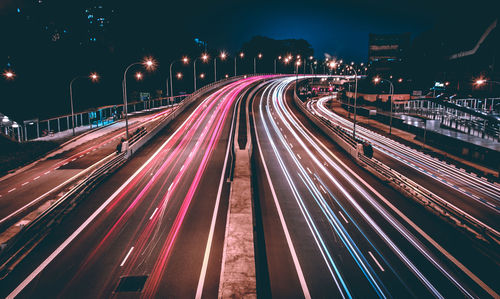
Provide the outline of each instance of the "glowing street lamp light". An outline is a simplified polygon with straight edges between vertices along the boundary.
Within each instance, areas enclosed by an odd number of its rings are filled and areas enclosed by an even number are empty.
[[[99,77],[97,73],[91,73],[88,77],[86,76],[79,76],[75,77],[71,80],[69,85],[70,97],[70,103],[72,119],[72,131],[73,137],[75,134],[75,118],[74,114],[73,97],[73,90],[72,86],[74,81],[81,78],[88,78],[93,82],[97,82]]]
[[[277,59],[275,57],[274,62],[274,71],[275,75],[277,71],[276,61],[278,59],[279,60],[283,59],[282,58],[281,54]]]
[[[126,135],[126,139],[128,140],[129,138],[128,121],[128,106],[127,93],[126,78],[128,70],[133,66],[138,65],[142,65],[148,70],[154,70],[156,66],[156,62],[150,57],[146,57],[143,61],[137,62],[131,64],[126,68],[124,72],[122,84],[123,94],[124,108],[123,112],[125,117]]]
[[[206,62],[209,58],[208,54],[204,53],[203,53],[201,57],[196,57],[194,61],[193,67],[194,87],[194,93],[197,89],[197,84],[196,86],[197,81],[196,68],[196,63],[199,58],[204,62]]]
[[[138,80],[142,80],[143,78],[143,74],[141,72],[137,72],[135,75],[136,79]]]
[[[392,82],[393,81],[391,81],[378,76],[373,79],[373,82],[376,84],[384,82],[384,81],[389,83],[390,85],[390,100],[389,98],[390,104],[390,121],[389,134],[393,133],[392,132],[392,126],[393,108],[393,102],[394,86]]]
[[[201,73],[200,76],[201,79],[204,79],[205,78],[205,74],[203,73]]]
[[[179,72],[179,73],[176,74],[177,79],[180,79],[178,80],[182,79],[183,75],[183,74]]]
[[[13,71],[9,70],[5,70],[3,74],[4,77],[8,80],[13,80],[15,76],[15,73]]]

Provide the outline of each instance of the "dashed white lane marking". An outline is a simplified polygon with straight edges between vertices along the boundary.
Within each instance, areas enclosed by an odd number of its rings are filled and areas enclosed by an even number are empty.
[[[168,191],[170,191],[174,183],[172,182],[168,189]]]
[[[50,170],[44,173],[46,175],[50,173],[51,171]]]
[[[14,188],[10,190],[7,192],[10,193],[16,190],[16,188]]]
[[[83,154],[78,157],[81,158],[85,155]]]
[[[290,147],[293,148],[292,142],[291,144],[290,142]]]
[[[70,161],[72,162],[76,160],[77,159],[75,158]]]
[[[371,252],[372,251],[368,251],[368,252],[371,257],[376,263],[378,267],[379,267],[382,272],[384,272],[385,271],[383,267],[382,266]]]
[[[321,190],[325,193],[327,193],[325,189],[324,189],[322,185],[320,185]]]
[[[68,164],[70,162],[65,162],[65,163],[61,165],[64,166]]]
[[[133,251],[134,247],[131,247],[124,259],[120,265],[121,268],[125,263],[132,251]]]
[[[158,209],[159,208],[156,208],[150,217],[149,220],[152,220]]]
[[[96,151],[98,149],[96,148],[95,148],[91,151]]]
[[[33,179],[34,180],[36,180],[40,178],[40,176],[38,176]]]
[[[301,157],[298,153],[297,156],[300,160],[301,158]]]
[[[184,168],[184,165],[182,165],[182,168],[181,166],[180,170],[181,172]]]
[[[29,182],[30,181],[23,183],[22,186],[24,186],[28,184]]]
[[[347,224],[350,223],[348,221],[344,216],[340,210],[339,213],[340,215]]]
[[[308,168],[310,167],[306,167],[307,171],[311,174],[312,174],[312,171]]]

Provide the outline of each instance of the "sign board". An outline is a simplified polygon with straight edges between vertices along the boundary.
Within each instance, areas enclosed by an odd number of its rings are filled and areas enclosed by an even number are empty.
[[[145,101],[150,99],[150,93],[146,92],[140,92],[140,99],[141,101]]]

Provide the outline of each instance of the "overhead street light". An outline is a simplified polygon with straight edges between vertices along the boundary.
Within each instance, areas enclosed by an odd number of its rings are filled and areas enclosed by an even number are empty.
[[[262,54],[260,52],[257,57],[254,57],[254,74],[256,74],[256,59],[258,56],[258,59],[261,59],[262,58]]]
[[[214,57],[214,82],[218,81],[217,80],[217,67],[216,69],[217,63],[217,57]],[[222,51],[219,56],[221,60],[225,60],[227,56],[227,53],[224,51]]]
[[[194,93],[197,89],[197,84],[196,86],[197,81],[196,70],[196,64],[197,60],[201,58],[201,60],[206,63],[209,58],[208,54],[204,53],[203,53],[201,57],[197,57],[195,58],[193,66],[194,70],[193,74],[194,80]]]
[[[86,76],[79,76],[75,77],[71,80],[69,85],[70,97],[70,103],[72,119],[72,131],[73,137],[75,134],[75,119],[74,115],[73,96],[73,90],[72,86],[75,80],[82,78],[88,78],[93,82],[97,82],[99,77],[97,73],[91,73],[88,77]]]
[[[373,82],[376,84],[384,82],[384,81],[389,83],[390,85],[390,100],[389,98],[390,104],[390,121],[389,134],[392,134],[392,126],[393,108],[393,104],[392,99],[393,101],[394,87],[392,81],[391,81],[378,76],[373,79]]]
[[[235,54],[234,59],[234,76],[237,76],[237,57]],[[242,60],[244,58],[244,54],[245,53],[241,52],[240,51],[239,56]]]
[[[188,64],[189,62],[189,61],[188,57],[183,57],[179,60],[176,60],[172,61],[169,67],[169,71],[170,87],[170,97],[174,98],[173,97],[174,95],[173,90],[172,73],[172,68],[174,63],[179,61],[183,63],[184,64]],[[167,94],[168,92],[168,85],[167,87]],[[167,81],[168,83],[168,80]]]
[[[15,73],[11,70],[5,70],[3,74],[3,76],[4,76],[6,80],[13,80],[15,77]]]
[[[123,91],[124,111],[126,130],[126,140],[129,140],[128,119],[128,107],[127,93],[126,78],[128,70],[133,66],[138,65],[142,65],[148,70],[154,70],[156,65],[156,62],[150,57],[146,57],[143,61],[137,62],[131,64],[125,69],[123,77],[122,85]]]

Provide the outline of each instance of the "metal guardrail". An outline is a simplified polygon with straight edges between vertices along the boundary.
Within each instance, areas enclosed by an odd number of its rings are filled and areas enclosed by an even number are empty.
[[[435,214],[445,219],[452,224],[462,229],[466,232],[473,235],[477,239],[495,244],[500,246],[500,232],[485,224],[422,186],[376,159],[366,157],[360,150],[356,150],[358,146],[358,140],[356,140],[339,126],[333,124],[328,120],[308,110],[307,106],[294,93],[294,100],[299,109],[305,113],[320,129],[355,158],[354,160],[367,166],[369,171],[374,175],[385,181],[410,198],[416,201]]]

